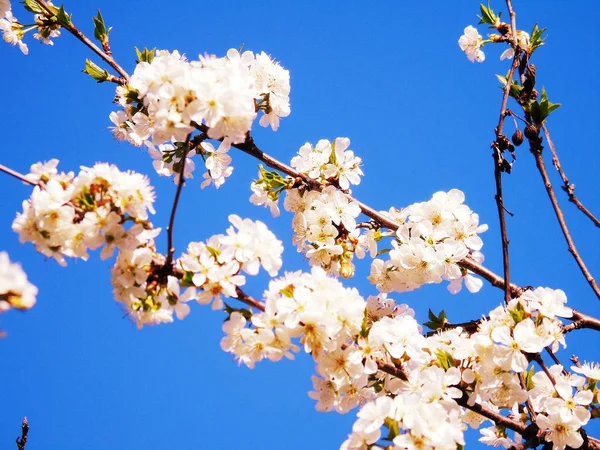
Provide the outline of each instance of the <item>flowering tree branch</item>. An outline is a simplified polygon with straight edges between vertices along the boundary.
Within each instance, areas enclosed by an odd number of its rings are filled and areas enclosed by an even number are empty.
[[[575,204],[577,208],[581,211],[598,227],[600,227],[600,221],[589,209],[584,206],[574,193],[575,189],[575,185],[569,181],[569,180],[561,165],[556,148],[552,140],[546,123],[544,122],[541,126],[553,156],[553,164],[560,176],[563,182],[562,188],[568,195],[570,201]]]
[[[125,70],[119,65],[113,57],[108,44],[105,46],[105,50],[101,49],[95,44],[82,32],[69,20],[60,22],[60,25],[74,36],[112,67],[122,78],[111,77],[109,81],[119,84],[124,84],[129,80],[129,76]],[[56,15],[45,0],[35,0],[45,12],[46,17],[51,19],[55,17]]]
[[[26,183],[32,185],[37,184],[33,182],[23,175],[16,171],[5,166],[1,164],[0,165],[0,172],[3,172]]]

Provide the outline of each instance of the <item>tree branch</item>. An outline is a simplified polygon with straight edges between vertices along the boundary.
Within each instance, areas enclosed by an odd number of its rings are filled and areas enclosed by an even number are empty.
[[[129,80],[129,75],[116,61],[111,55],[101,49],[86,36],[73,24],[65,24],[61,23],[61,27],[68,31],[99,56],[115,70],[123,79],[123,84]],[[46,12],[46,17],[51,18],[55,16],[45,0],[35,0]],[[113,77],[110,81],[116,82],[120,82],[121,80]]]
[[[237,299],[239,301],[257,309],[264,312],[265,310],[265,304],[247,294],[240,288],[236,286],[236,292],[238,296]]]
[[[168,242],[167,247],[167,254],[165,262],[165,266],[171,268],[173,257],[175,249],[173,245],[173,232],[174,222],[179,201],[184,182],[185,167],[187,155],[190,149],[190,145],[191,133],[187,137],[184,145],[183,154],[180,160],[181,161],[181,165],[178,182],[168,225],[167,230],[167,236]]]
[[[592,214],[592,212],[587,209],[574,194],[575,185],[570,182],[562,167],[554,144],[552,140],[548,129],[545,122],[541,125],[553,157],[553,164],[560,176],[563,182],[562,188],[567,194],[571,202],[575,204],[577,208],[585,214],[596,226],[600,228],[600,220]]]
[[[568,249],[574,258],[588,283],[600,300],[600,288],[585,264],[578,251],[571,236],[562,211],[559,205],[551,182],[548,175],[544,161],[543,161],[541,145],[533,145],[530,149],[535,159],[537,168],[541,175],[547,192],[556,216],[563,234],[568,245]],[[533,144],[531,139],[529,144]]]
[[[36,184],[30,180],[24,175],[5,166],[1,164],[0,165],[0,172],[3,172],[13,177],[33,186],[37,185]]]

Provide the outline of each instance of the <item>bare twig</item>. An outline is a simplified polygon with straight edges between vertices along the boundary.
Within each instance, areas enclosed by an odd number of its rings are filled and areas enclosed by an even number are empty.
[[[577,249],[571,236],[562,211],[558,203],[551,181],[550,181],[542,155],[542,151],[539,145],[531,148],[531,151],[534,156],[538,170],[543,180],[547,192],[556,216],[563,234],[567,242],[569,251],[572,255],[588,283],[600,300],[600,289],[596,281],[586,266]]]
[[[16,438],[16,442],[17,448],[19,450],[25,450],[26,445],[28,437],[29,426],[28,424],[27,417],[24,417],[22,421],[22,431],[21,436]]]
[[[173,245],[173,232],[174,222],[179,201],[184,182],[184,178],[186,161],[190,146],[191,133],[189,134],[186,139],[184,146],[183,153],[181,157],[181,165],[178,182],[169,221],[169,224],[167,228],[167,238],[168,242],[167,247],[167,254],[165,262],[166,268],[171,266],[175,249]]]
[[[554,143],[551,138],[550,134],[545,122],[541,125],[553,157],[553,164],[560,176],[563,182],[562,188],[567,194],[571,202],[575,204],[577,208],[581,211],[598,227],[600,227],[600,221],[589,209],[588,210],[574,194],[575,189],[575,185],[571,183],[563,169],[558,156]]]
[[[28,184],[35,186],[37,184],[35,183],[30,180],[24,175],[20,173],[1,164],[0,165],[0,172],[3,172]]]
[[[600,320],[579,311],[573,309],[573,315],[570,319],[574,322],[563,327],[563,333],[567,333],[579,329],[592,329],[596,331],[600,331]]]
[[[115,60],[111,55],[101,49],[86,36],[73,24],[61,24],[61,26],[68,31],[99,56],[115,70],[122,78],[126,83],[129,79],[129,75]],[[46,12],[46,17],[51,18],[55,16],[45,0],[35,0]],[[118,77],[109,81],[118,82]]]
[[[514,49],[514,55],[512,64],[507,77],[507,82],[504,87],[499,117],[498,124],[495,130],[496,139],[492,145],[494,162],[494,174],[496,190],[495,198],[500,226],[503,257],[503,268],[504,280],[506,281],[504,289],[505,294],[504,299],[506,304],[511,300],[510,279],[509,240],[508,238],[505,213],[506,209],[504,205],[502,181],[502,174],[505,170],[505,161],[502,153],[505,148],[504,145],[508,140],[503,133],[503,129],[507,111],[507,104],[514,74],[519,64],[520,53],[518,48],[517,39],[517,32],[515,14],[512,8],[511,0],[506,0],[507,7],[509,11],[511,22],[511,44]]]

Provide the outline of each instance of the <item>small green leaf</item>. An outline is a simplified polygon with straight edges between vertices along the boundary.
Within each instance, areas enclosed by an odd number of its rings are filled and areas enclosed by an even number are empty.
[[[509,95],[517,100],[519,96],[523,88],[523,87],[513,80],[513,82],[510,89]],[[499,80],[503,87],[506,86],[507,82],[507,77],[502,75],[496,74],[497,79]]]
[[[72,15],[69,14],[65,12],[64,7],[62,4],[56,13],[56,17],[59,24],[66,27],[71,27],[72,25]]]
[[[108,41],[108,35],[112,28],[106,28],[104,20],[100,10],[98,10],[98,15],[93,17],[94,25],[95,26],[94,33],[95,38],[103,44],[106,44]]]
[[[543,45],[546,38],[547,37],[543,35],[547,28],[540,29],[536,23],[530,35],[529,53],[533,53],[537,48]]]
[[[36,0],[23,0],[23,4],[26,10],[32,13],[39,14],[45,14],[46,12]]]
[[[442,349],[438,349],[435,354],[436,354],[438,365],[445,370],[447,370],[452,367],[456,366],[454,359],[451,354],[446,351]]]
[[[514,308],[509,310],[508,311],[511,316],[515,322],[515,323],[519,323],[520,322],[526,318],[526,312],[523,306],[519,301]]]
[[[429,320],[423,324],[430,329],[435,331],[436,330],[442,329],[447,325],[449,321],[448,322],[447,315],[443,309],[437,316],[433,313],[431,309],[429,309],[428,316]]]
[[[360,336],[365,338],[367,337],[369,332],[368,325],[368,310],[366,307],[365,309],[361,326]]]
[[[481,16],[478,16],[480,20],[478,24],[488,24],[494,27],[499,23],[500,19],[500,14],[496,15],[490,6],[488,1],[487,8],[484,4],[480,4]]]
[[[99,83],[107,81],[110,74],[105,70],[101,68],[90,60],[86,58],[85,67],[86,68],[82,71],[90,76]]]
[[[533,365],[532,365],[529,371],[525,372],[524,377],[524,381],[526,390],[528,391],[532,390],[535,386],[534,382],[533,381],[534,369]]]
[[[252,317],[252,313],[250,310],[242,308],[234,308],[229,305],[225,303],[224,311],[225,309],[225,311],[228,315],[225,321],[229,320],[230,317],[232,313],[237,312],[241,314],[245,319],[249,321]]]
[[[378,251],[376,256],[378,256],[389,253],[391,250],[391,248],[383,248]]]
[[[384,425],[388,428],[389,432],[385,439],[391,441],[397,436],[401,433],[400,432],[399,425],[397,421],[389,417],[385,419]]]
[[[137,47],[135,47],[135,51],[137,56],[137,63],[143,62],[152,63],[155,54],[156,48],[154,48],[150,50],[145,47],[141,52]]]

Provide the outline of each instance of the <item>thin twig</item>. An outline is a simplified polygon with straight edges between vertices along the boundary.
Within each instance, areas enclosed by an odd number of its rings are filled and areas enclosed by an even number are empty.
[[[511,40],[514,51],[513,61],[507,77],[507,81],[503,89],[503,94],[499,117],[498,124],[495,130],[496,140],[492,146],[493,150],[494,164],[494,174],[496,190],[495,198],[500,225],[503,259],[503,267],[504,279],[506,282],[504,290],[505,294],[504,299],[506,304],[511,300],[510,281],[509,242],[507,231],[504,201],[503,197],[502,176],[505,161],[502,155],[502,151],[506,147],[500,148],[500,142],[507,139],[503,133],[504,122],[506,117],[507,105],[514,74],[519,64],[520,53],[518,47],[516,35],[517,32],[515,14],[512,8],[511,0],[506,0],[507,7],[509,11],[511,22]]]
[[[264,312],[265,310],[265,304],[247,294],[240,288],[236,286],[237,300],[257,309]]]
[[[25,450],[26,445],[28,437],[29,426],[28,424],[27,417],[24,417],[22,421],[22,431],[21,436],[16,438],[16,442],[17,448],[19,450]]]
[[[20,173],[1,164],[0,165],[0,172],[3,172],[26,183],[31,185],[35,187],[36,183],[30,180],[24,175]]]
[[[577,249],[571,236],[562,211],[559,205],[551,182],[548,175],[545,164],[543,160],[541,148],[539,146],[531,147],[531,151],[534,156],[538,170],[543,180],[547,192],[556,216],[563,234],[567,242],[569,251],[575,260],[588,283],[600,300],[600,289],[596,281],[586,266]]]
[[[562,188],[567,194],[571,202],[575,204],[577,208],[585,214],[596,226],[600,228],[600,221],[589,209],[588,210],[574,194],[575,185],[571,183],[563,169],[558,156],[554,143],[551,138],[550,134],[545,122],[541,125],[553,157],[553,164],[560,176],[563,182]]]
[[[113,57],[101,49],[86,36],[73,24],[61,24],[61,26],[68,31],[88,47],[99,56],[115,70],[125,81],[125,82],[129,80],[129,74],[117,63]],[[46,12],[46,16],[50,18],[54,17],[55,15],[50,8],[45,0],[35,0]],[[117,79],[111,80],[116,82]]]
[[[181,158],[181,165],[178,182],[168,225],[167,230],[167,238],[168,242],[167,247],[167,254],[165,262],[166,268],[171,266],[175,249],[173,245],[173,230],[176,213],[181,193],[184,183],[184,179],[186,160],[190,145],[191,134],[189,134],[186,139],[184,146],[183,154]]]
[[[592,329],[596,331],[600,331],[600,320],[579,311],[573,309],[573,315],[570,319],[574,322],[563,327],[562,332],[567,333],[579,329]]]

